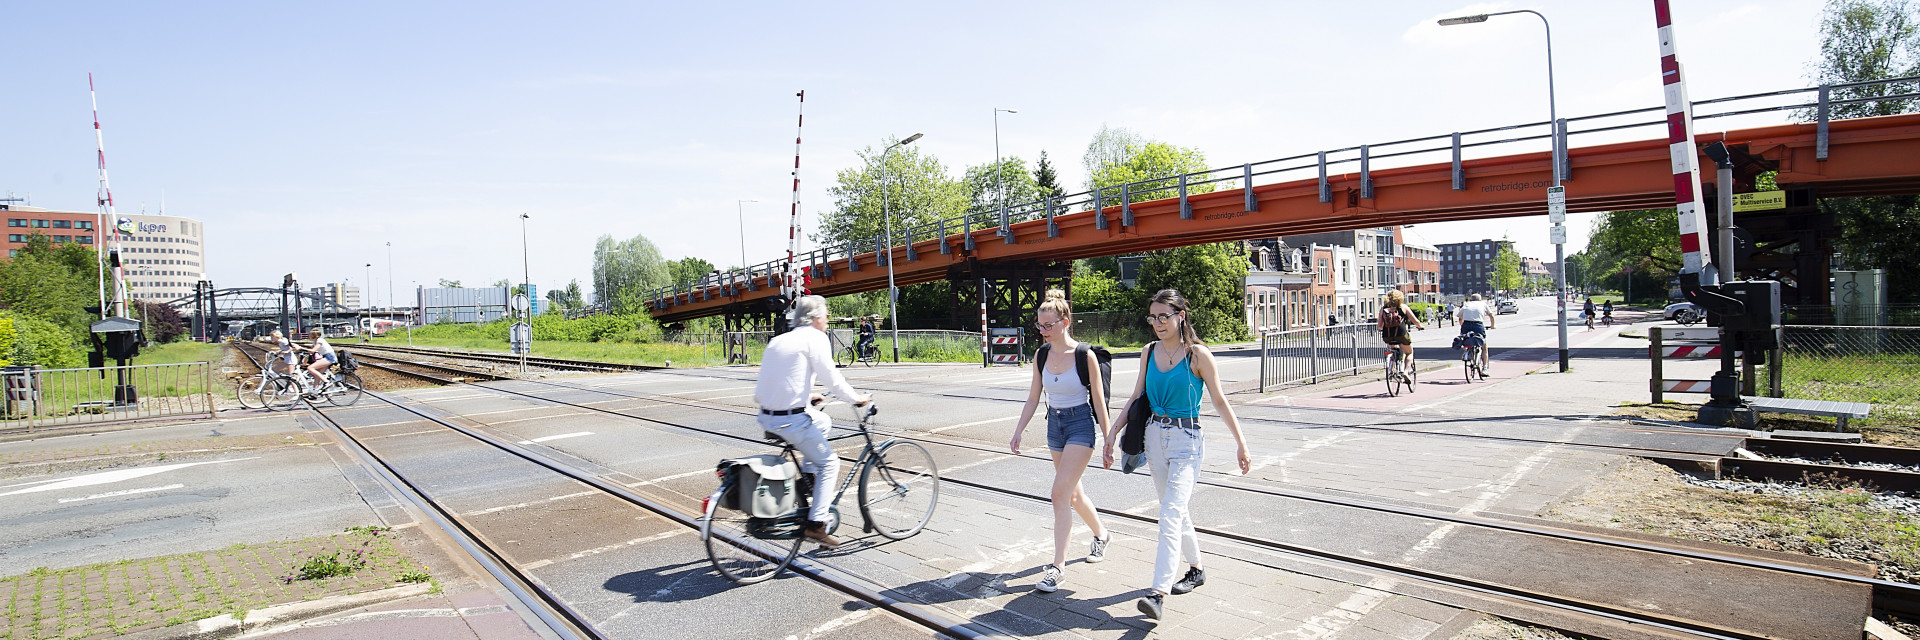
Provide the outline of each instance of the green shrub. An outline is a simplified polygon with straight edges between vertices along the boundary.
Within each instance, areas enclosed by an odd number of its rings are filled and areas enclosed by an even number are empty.
[[[0,365],[39,365],[46,368],[69,368],[85,366],[85,358],[76,345],[76,338],[70,331],[43,319],[9,310],[0,312]]]

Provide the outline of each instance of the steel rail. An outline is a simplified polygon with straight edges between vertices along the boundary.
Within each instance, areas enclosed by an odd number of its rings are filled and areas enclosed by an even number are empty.
[[[388,356],[369,354],[363,351],[356,355],[356,359],[375,360],[435,370],[444,373],[475,377],[490,381],[515,379],[508,376],[503,376],[491,373],[466,369],[449,365],[398,359]],[[364,362],[361,364],[387,371],[391,371],[430,380],[444,384],[458,384],[461,380],[442,378],[428,374],[419,373],[373,362]]]
[[[479,352],[416,348],[391,345],[361,344],[356,346],[361,349],[383,350],[418,355],[518,364],[521,359],[517,356]],[[563,359],[531,356],[526,358],[527,363],[552,368],[592,371],[647,371],[665,369],[666,367],[651,365]]]
[[[468,525],[454,513],[425,496],[424,492],[396,469],[376,456],[336,421],[308,402],[309,410],[318,416],[363,466],[380,478],[401,498],[412,504],[458,544],[515,598],[525,605],[558,636],[565,640],[585,638],[606,639],[611,637],[594,628],[583,615],[567,605],[555,594],[526,574],[481,540]]]
[[[509,454],[593,487],[617,498],[697,531],[702,519],[638,494],[624,486],[473,429],[457,425],[396,400],[383,393],[368,391],[368,395],[409,413],[472,438]],[[898,599],[863,583],[878,584],[852,572],[811,559],[790,565],[791,570],[838,591],[855,597],[935,631],[961,638],[986,638],[991,635],[970,627],[971,623],[954,620],[921,604]],[[753,548],[730,536],[728,540],[744,548]]]
[[[1437,520],[1634,550],[1863,585],[1871,587],[1876,606],[1899,612],[1920,611],[1920,586],[1808,568],[1559,531],[1537,530],[1523,525],[1494,522],[1430,512],[1278,491],[1201,479],[1199,484],[1432,520]],[[1332,552],[1208,527],[1195,527],[1198,532],[1262,548],[1314,558],[1473,591],[1500,595],[1586,614],[1719,638],[1759,639],[1768,637],[1694,621],[1661,617],[1630,608],[1592,602]],[[761,440],[648,417],[638,416],[487,385],[472,385],[543,401],[740,441],[764,444]],[[544,381],[527,381],[575,390],[663,402],[722,412],[746,414],[738,409],[696,404],[682,400],[634,395]],[[1039,502],[1050,502],[1048,497],[944,476],[941,481]],[[1101,514],[1142,522],[1157,522],[1154,518],[1099,507]],[[893,436],[944,446],[974,449],[978,447],[897,434]]]

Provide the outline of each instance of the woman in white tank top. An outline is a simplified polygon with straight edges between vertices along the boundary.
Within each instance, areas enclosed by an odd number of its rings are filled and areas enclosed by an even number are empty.
[[[1086,562],[1102,562],[1109,536],[1080,483],[1100,434],[1107,432],[1108,418],[1100,370],[1090,349],[1083,356],[1069,333],[1072,322],[1070,306],[1061,290],[1051,290],[1037,312],[1036,327],[1046,341],[1043,358],[1036,358],[1033,381],[1010,443],[1011,452],[1019,455],[1022,438],[1043,393],[1047,400],[1047,440],[1055,471],[1051,494],[1055,544],[1053,562],[1043,568],[1041,581],[1034,588],[1045,593],[1055,591],[1063,580],[1063,567],[1075,512],[1088,525],[1094,536]],[[1075,357],[1085,357],[1088,381],[1082,384]],[[1111,466],[1110,456],[1104,463]]]

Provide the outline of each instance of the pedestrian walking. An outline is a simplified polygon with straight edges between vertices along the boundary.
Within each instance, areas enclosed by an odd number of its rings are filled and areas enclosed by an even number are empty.
[[[1036,327],[1045,341],[1039,349],[1028,396],[1009,444],[1012,452],[1018,456],[1026,428],[1044,391],[1046,402],[1046,442],[1055,470],[1051,493],[1053,515],[1054,553],[1052,563],[1043,568],[1043,575],[1035,590],[1053,593],[1063,581],[1065,558],[1075,512],[1094,534],[1085,562],[1101,563],[1110,537],[1080,482],[1092,455],[1097,433],[1107,433],[1109,422],[1102,372],[1094,348],[1071,338],[1072,313],[1063,291],[1049,289],[1036,314]],[[1112,466],[1112,446],[1108,446],[1103,466]]]
[[[1135,603],[1144,615],[1156,620],[1161,619],[1166,594],[1185,594],[1206,583],[1189,503],[1203,461],[1204,447],[1200,409],[1203,388],[1236,442],[1236,460],[1243,475],[1251,468],[1251,458],[1242,431],[1219,383],[1214,357],[1201,341],[1189,316],[1190,303],[1176,290],[1168,289],[1157,292],[1152,298],[1147,319],[1158,339],[1143,350],[1141,372],[1129,402],[1149,401],[1152,414],[1146,426],[1144,452],[1160,498],[1158,541],[1153,581],[1149,592]],[[1111,459],[1114,438],[1109,428],[1104,459]],[[1189,567],[1176,581],[1176,570],[1182,559]]]

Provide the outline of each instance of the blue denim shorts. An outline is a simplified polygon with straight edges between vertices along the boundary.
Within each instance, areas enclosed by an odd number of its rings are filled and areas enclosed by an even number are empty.
[[[1047,408],[1047,440],[1049,449],[1060,452],[1067,444],[1076,444],[1094,448],[1096,441],[1096,428],[1092,406],[1088,403],[1076,406],[1056,409],[1051,407]]]

